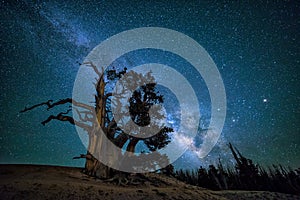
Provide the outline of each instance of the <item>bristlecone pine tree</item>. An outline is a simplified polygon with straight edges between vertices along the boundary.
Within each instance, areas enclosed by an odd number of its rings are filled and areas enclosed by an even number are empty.
[[[151,107],[156,104],[160,105],[164,101],[163,97],[156,88],[156,84],[154,79],[150,72],[144,75],[132,71],[126,72],[126,68],[119,72],[112,68],[108,70],[100,72],[93,63],[84,63],[83,67],[92,67],[98,78],[95,84],[95,106],[88,105],[77,101],[71,98],[62,99],[55,102],[52,100],[34,105],[26,108],[19,112],[25,112],[40,106],[47,106],[47,110],[60,105],[67,104],[72,105],[79,119],[77,121],[73,116],[67,115],[71,112],[71,108],[65,112],[61,112],[56,115],[50,115],[46,120],[40,123],[45,125],[52,120],[64,121],[77,126],[85,130],[89,138],[89,143],[87,153],[74,158],[74,159],[85,158],[86,160],[84,172],[88,175],[103,179],[113,180],[117,177],[128,175],[128,173],[124,173],[111,168],[98,161],[96,158],[100,158],[103,154],[110,155],[109,163],[121,162],[116,155],[118,152],[107,152],[106,145],[103,138],[105,136],[118,147],[126,152],[130,152],[135,153],[136,159],[142,159],[146,155],[164,147],[170,142],[169,133],[174,130],[169,127],[163,126],[157,134],[147,138],[134,137],[134,135],[125,133],[122,129],[118,127],[113,117],[111,107],[111,98],[112,94],[107,87],[108,83],[113,84],[126,74],[128,80],[123,86],[124,91],[130,87],[130,85],[138,83],[140,85],[147,80],[149,84],[145,84],[135,90],[129,100],[129,111],[132,121],[139,126],[146,126],[150,124],[150,115],[149,111]],[[144,163],[146,166],[134,166],[137,167],[144,167],[156,169],[160,167],[156,163],[167,165],[169,161],[166,155],[156,155],[153,160],[149,159],[149,163]],[[141,142],[145,148],[142,152],[138,152],[136,146]],[[122,106],[121,102],[117,101],[115,106]],[[163,115],[156,113],[157,118],[163,117]]]

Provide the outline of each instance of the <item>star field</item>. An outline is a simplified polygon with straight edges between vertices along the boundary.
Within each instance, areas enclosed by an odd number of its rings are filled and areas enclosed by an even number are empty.
[[[0,116],[0,163],[32,163],[62,165],[83,166],[83,161],[72,161],[72,157],[86,151],[72,125],[54,121],[43,127],[40,123],[50,114],[58,113],[60,109],[45,112],[42,108],[23,114],[18,113],[27,105],[31,105],[50,99],[54,100],[71,96],[73,85],[80,63],[94,47],[106,39],[122,31],[140,27],[164,27],[181,32],[191,37],[206,49],[218,67],[224,82],[227,98],[227,114],[224,128],[218,143],[206,158],[199,160],[192,150],[188,151],[175,163],[177,167],[197,167],[218,161],[219,156],[224,162],[231,162],[232,157],[227,146],[228,141],[234,144],[244,156],[264,165],[268,165],[281,163],[294,167],[300,167],[300,141],[299,84],[300,48],[299,43],[300,5],[297,1],[274,2],[257,1],[257,3],[241,2],[226,3],[218,1],[208,3],[193,1],[189,2],[175,1],[155,2],[107,1],[5,1],[1,2],[1,29],[0,108],[2,112]],[[209,118],[210,104],[208,92],[200,76],[195,75],[195,70],[182,59],[167,52],[141,50],[127,55],[119,60],[116,65],[128,64],[135,66],[154,61],[174,67],[190,81],[199,99],[200,108],[205,118]]]

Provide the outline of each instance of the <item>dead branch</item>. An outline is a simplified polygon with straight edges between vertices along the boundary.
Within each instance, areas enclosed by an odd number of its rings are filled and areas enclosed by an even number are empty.
[[[74,159],[77,159],[86,158],[86,155],[84,154],[80,154],[80,156],[76,156],[72,158]]]
[[[75,120],[74,119],[74,118],[70,116],[66,116],[66,114],[67,114],[72,110],[70,109],[66,112],[62,112],[55,116],[56,115],[51,115],[44,121],[40,123],[45,126],[46,124],[50,122],[50,121],[56,119],[54,120],[65,121],[71,123],[73,125],[77,125],[77,126],[82,128],[88,132],[89,134],[89,130],[90,131],[92,127],[86,124],[79,122]]]
[[[78,117],[79,117],[80,121],[85,122],[94,122],[95,118],[92,112],[86,111],[80,111],[76,108],[74,108],[77,113]],[[88,117],[88,115],[92,115],[94,117]],[[82,113],[84,116],[85,117],[82,117]]]
[[[83,108],[88,110],[92,112],[94,109],[93,107],[76,101],[71,98],[67,98],[65,99],[61,99],[58,101],[53,103],[52,104],[53,100],[49,100],[46,102],[40,103],[32,106],[28,108],[26,107],[22,110],[19,112],[22,113],[28,111],[40,106],[46,105],[48,110],[58,105],[62,105],[68,103],[70,103],[74,105],[75,106]]]
[[[45,121],[41,122],[45,127],[45,124],[49,122],[54,119],[61,121],[67,121],[74,125],[75,125],[75,121],[72,117],[68,116],[65,116],[65,114],[67,114],[72,110],[71,109],[67,110],[67,112],[62,112],[57,115],[58,116],[50,115]]]
[[[78,156],[73,157],[73,159],[79,159],[84,158],[88,160],[92,160],[93,161],[97,159],[95,158],[89,153],[85,154],[81,154]]]
[[[95,65],[91,62],[86,62],[82,64],[89,65],[90,65],[98,76],[101,77],[102,77],[104,73],[99,72],[99,71]]]
[[[49,109],[50,106],[51,108],[51,102],[53,102],[53,100],[47,100],[49,101],[38,104],[32,106],[28,108],[26,107],[22,110],[19,112],[21,113],[31,110],[35,108],[43,105],[47,105]]]

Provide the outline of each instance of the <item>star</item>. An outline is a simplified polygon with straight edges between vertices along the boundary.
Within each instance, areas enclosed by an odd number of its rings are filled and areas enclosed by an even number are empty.
[[[117,33],[139,27],[162,27],[178,31],[189,36],[205,48],[218,67],[226,89],[227,114],[222,136],[213,150],[206,158],[200,161],[190,155],[191,167],[198,167],[199,162],[213,163],[222,155],[230,160],[233,156],[227,152],[227,142],[232,142],[245,156],[249,156],[254,162],[264,165],[288,162],[294,168],[299,168],[300,141],[296,139],[300,133],[299,118],[299,88],[298,84],[299,48],[297,41],[300,35],[295,32],[300,18],[299,4],[281,3],[273,1],[267,2],[263,14],[260,5],[249,8],[247,3],[240,6],[248,9],[243,10],[235,3],[207,3],[203,4],[195,2],[187,5],[173,4],[167,1],[156,6],[154,2],[145,4],[138,1],[125,2],[107,1],[82,3],[78,1],[55,3],[57,1],[18,1],[14,4],[4,0],[1,9],[2,25],[0,45],[2,49],[0,74],[1,78],[0,103],[2,114],[0,118],[0,127],[4,127],[0,135],[0,153],[7,156],[0,160],[4,163],[39,163],[77,166],[82,167],[83,163],[75,162],[68,158],[86,151],[74,128],[66,124],[56,123],[45,127],[38,125],[48,114],[38,110],[26,114],[17,114],[27,105],[42,102],[48,99],[57,99],[71,96],[74,82],[79,67],[78,63],[98,44]],[[170,52],[151,49],[145,49],[131,52],[113,62],[117,68],[123,69],[125,65],[128,69],[147,63],[160,63],[174,68],[188,80],[198,97],[201,111],[201,127],[205,129],[210,125],[211,112],[209,92],[201,74],[197,73],[191,64],[179,56]],[[159,91],[164,91],[165,105],[168,114],[167,123],[176,130],[181,121],[180,106],[173,93],[162,86]],[[192,140],[180,140],[192,147],[190,153],[183,156],[185,158],[201,145],[201,139],[207,132],[199,131],[196,147]],[[194,111],[188,108],[183,108],[188,114]],[[183,158],[179,165],[185,167]],[[165,77],[175,81],[165,73]],[[28,146],[27,141],[34,141]],[[223,111],[220,107],[216,110]],[[60,152],[64,152],[63,158]]]

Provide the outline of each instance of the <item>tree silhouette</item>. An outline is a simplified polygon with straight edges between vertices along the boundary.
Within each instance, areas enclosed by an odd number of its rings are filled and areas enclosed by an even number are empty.
[[[267,170],[259,165],[255,165],[252,160],[248,159],[241,154],[238,149],[234,147],[230,142],[228,146],[231,151],[236,162],[234,169],[230,168],[225,169],[219,160],[218,166],[210,165],[208,169],[206,169],[201,166],[196,172],[187,170],[186,171],[182,170],[176,171],[176,177],[180,180],[190,184],[215,190],[223,190],[227,189],[232,190],[260,190],[293,194],[300,195],[300,167],[296,170],[288,169],[285,168],[281,165],[278,166],[274,165]]]
[[[143,167],[152,170],[160,169],[160,165],[168,166],[169,162],[166,155],[161,155],[155,151],[166,146],[170,141],[168,133],[173,131],[173,129],[153,121],[158,121],[164,117],[156,106],[163,103],[164,99],[157,89],[154,77],[149,72],[144,75],[132,71],[128,72],[126,68],[120,72],[113,68],[109,70],[100,72],[96,66],[92,63],[84,63],[83,67],[91,67],[98,77],[95,84],[96,93],[94,106],[88,105],[77,101],[71,98],[62,99],[55,102],[51,100],[28,107],[19,112],[25,112],[41,106],[47,106],[47,110],[60,105],[68,104],[73,106],[73,117],[70,114],[72,110],[70,108],[65,112],[61,112],[56,115],[51,115],[45,120],[41,122],[44,126],[52,120],[64,121],[82,128],[89,135],[89,143],[87,153],[74,157],[74,159],[85,158],[86,162],[84,172],[89,175],[104,179],[110,179],[115,180],[114,177],[126,174],[113,169],[102,163],[97,159],[104,155],[109,156],[109,164],[129,164],[133,167]],[[131,135],[123,131],[118,125],[113,114],[112,107],[121,112],[124,105],[124,101],[129,104],[129,116],[136,126],[131,131]],[[157,134],[147,137],[135,137],[135,134],[145,134],[138,127],[146,127],[151,123],[160,130]],[[114,84],[120,80],[122,84],[121,92],[116,100],[112,102],[112,91],[107,87],[108,83]],[[130,156],[137,162],[142,159],[148,160],[141,166],[135,166],[134,163],[128,163],[117,160],[121,156],[125,157]],[[119,151],[115,152],[114,151],[108,152],[105,137],[111,142],[118,147]],[[124,93],[132,88],[136,89],[132,92],[131,98],[127,99],[122,96]],[[143,144],[144,149],[139,152],[136,148],[138,144]],[[120,79],[126,75],[126,79],[122,80]],[[135,85],[139,85],[141,87],[135,88]],[[74,110],[77,117],[74,118]],[[125,153],[134,153],[129,155]],[[154,117],[150,116],[154,113]],[[122,150],[125,151],[122,155]]]

